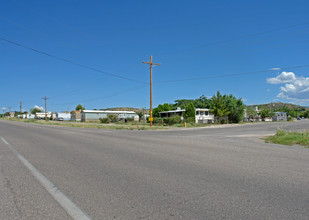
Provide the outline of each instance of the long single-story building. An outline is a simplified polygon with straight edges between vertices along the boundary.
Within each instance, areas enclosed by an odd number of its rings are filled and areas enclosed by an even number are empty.
[[[35,118],[35,114],[28,113],[26,114],[22,114],[22,118],[25,119],[34,119]]]
[[[114,111],[96,110],[83,110],[81,113],[81,120],[82,122],[93,121],[99,121],[100,118],[107,118],[109,114],[110,115],[117,115],[119,120],[124,119],[133,118],[138,115],[133,111]]]
[[[195,111],[195,123],[204,123],[202,124],[209,123],[213,123],[214,121],[214,115],[211,114],[209,109],[196,108]],[[175,110],[160,112],[159,113],[159,117],[163,118],[168,117],[176,116],[176,115],[180,116],[183,121],[184,119],[184,114],[185,110],[180,108],[178,108]]]

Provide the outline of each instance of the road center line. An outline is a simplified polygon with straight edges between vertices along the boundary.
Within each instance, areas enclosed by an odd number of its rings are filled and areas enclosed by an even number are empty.
[[[78,220],[91,220],[91,218],[86,214],[72,201],[64,194],[51,182],[42,174],[27,160],[19,153],[2,137],[1,138],[1,139],[18,158],[29,170],[32,174],[41,184],[53,197],[65,210],[73,219]]]

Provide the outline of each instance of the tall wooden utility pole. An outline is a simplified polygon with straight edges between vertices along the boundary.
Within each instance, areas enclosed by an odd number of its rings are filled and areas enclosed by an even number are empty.
[[[20,101],[20,116],[19,116],[21,119],[22,115],[22,101]]]
[[[44,98],[41,98],[45,100],[45,120],[47,120],[47,99],[50,99],[45,96]]]
[[[161,64],[153,63],[152,62],[152,56],[150,56],[150,62],[146,62],[142,61],[142,63],[145,63],[150,65],[150,116],[149,120],[150,122],[150,126],[152,126],[153,119],[152,114],[152,66],[155,65],[159,65]]]

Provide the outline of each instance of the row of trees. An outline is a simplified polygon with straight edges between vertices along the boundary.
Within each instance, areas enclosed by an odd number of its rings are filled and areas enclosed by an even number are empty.
[[[196,99],[183,99],[175,100],[175,104],[170,104],[166,103],[162,105],[161,104],[156,108],[153,109],[153,117],[159,117],[159,112],[166,111],[174,110],[178,107],[185,110],[184,118],[190,118],[195,117],[195,108],[206,108],[210,109],[211,113],[218,117],[220,122],[221,122],[223,118],[228,118],[229,122],[234,123],[238,123],[243,120],[245,106],[241,98],[237,98],[232,95],[223,95],[218,91],[216,95],[214,95],[209,99],[203,95]]]
[[[31,108],[30,110],[31,114],[35,114],[39,112],[42,112],[42,110],[38,108]],[[75,110],[79,111],[77,110],[85,110],[85,108],[80,104],[78,104],[75,109]]]

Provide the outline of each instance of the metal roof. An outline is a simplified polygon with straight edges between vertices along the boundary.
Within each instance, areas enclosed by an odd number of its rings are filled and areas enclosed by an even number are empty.
[[[117,114],[137,114],[133,111],[112,111],[108,110],[110,111],[98,110],[84,110],[81,112],[88,113],[101,113],[114,114],[112,113]]]
[[[185,109],[178,109],[169,111],[158,112],[161,113],[174,113],[181,112],[185,112]],[[209,109],[208,109],[204,108],[206,109],[202,108],[196,108],[195,111],[209,111]]]

